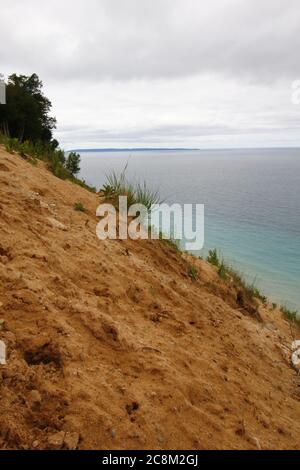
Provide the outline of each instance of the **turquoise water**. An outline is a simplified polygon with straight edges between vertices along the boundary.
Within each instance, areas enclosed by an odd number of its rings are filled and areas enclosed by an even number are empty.
[[[300,149],[270,149],[240,150],[181,151],[166,151],[102,152],[82,152],[81,176],[89,183],[99,188],[105,181],[105,174],[112,170],[121,171],[129,158],[128,176],[138,180],[144,179],[155,188],[159,187],[161,196],[168,202],[205,204],[205,246],[202,254],[206,254],[208,249],[216,247],[221,251],[225,259],[245,275],[249,281],[255,280],[257,286],[275,301],[300,310]]]

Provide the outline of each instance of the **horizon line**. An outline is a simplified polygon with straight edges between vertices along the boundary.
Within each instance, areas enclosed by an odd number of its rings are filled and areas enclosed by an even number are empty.
[[[67,152],[121,152],[128,151],[132,152],[141,151],[212,151],[235,150],[256,150],[289,149],[300,149],[300,145],[296,146],[284,146],[269,146],[261,147],[263,146],[251,147],[223,147],[201,148],[175,147],[127,147],[117,148],[113,147],[103,148],[74,148],[65,151]]]

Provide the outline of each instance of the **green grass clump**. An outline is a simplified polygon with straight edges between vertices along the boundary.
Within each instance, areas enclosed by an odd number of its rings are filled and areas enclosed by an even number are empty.
[[[119,197],[122,196],[127,196],[127,202],[128,208],[134,204],[142,204],[150,211],[153,205],[161,203],[159,192],[150,188],[145,181],[141,185],[141,183],[134,184],[127,179],[126,174],[128,163],[126,165],[120,174],[113,171],[106,175],[106,182],[101,190],[106,200],[110,200],[118,209]]]
[[[249,299],[259,299],[265,306],[268,302],[268,298],[260,292],[260,291],[256,286],[256,282],[254,278],[254,281],[250,283],[244,279],[244,277],[237,271],[234,268],[230,267],[226,267],[227,275],[233,279],[234,283],[238,286],[243,289]]]
[[[84,212],[86,212],[86,210],[84,206],[81,202],[76,202],[74,205],[74,207],[75,211]]]
[[[8,139],[4,141],[4,143],[5,149],[8,153],[13,154],[16,149],[15,143],[15,139]]]
[[[158,190],[154,190],[148,187],[145,181],[143,184],[137,184],[136,188],[135,189],[135,197],[138,202],[138,203],[142,204],[150,211],[152,206],[161,202]]]
[[[255,284],[255,280],[251,283],[247,282],[241,274],[231,266],[225,263],[218,253],[217,249],[212,249],[214,250],[210,250],[207,259],[207,261],[214,266],[218,268],[218,273],[221,278],[226,281],[231,279],[235,285],[243,290],[249,299],[259,299],[265,306],[268,302],[268,298],[262,294]]]
[[[187,274],[192,281],[197,281],[199,276],[198,277],[198,272],[195,266],[191,264],[189,264],[187,270]]]
[[[228,273],[228,269],[224,262],[222,261],[220,265],[219,264],[218,272],[219,276],[223,279],[226,280],[227,278]]]
[[[209,250],[209,255],[208,253],[207,261],[214,266],[218,268],[218,273],[221,278],[225,280],[226,280],[229,274],[230,274],[231,268],[227,266],[223,259],[221,259],[216,248],[212,250]]]
[[[255,281],[251,284],[247,284],[245,281],[245,287],[248,291],[251,297],[259,299],[265,306],[268,302],[268,298],[260,292],[260,291],[255,285]]]
[[[209,250],[209,255],[208,253],[207,261],[211,264],[217,267],[219,267],[221,262],[220,261],[219,256],[217,250],[218,249],[212,249],[214,250]]]

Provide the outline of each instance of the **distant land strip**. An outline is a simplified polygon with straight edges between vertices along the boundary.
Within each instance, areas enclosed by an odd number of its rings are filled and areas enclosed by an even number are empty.
[[[198,151],[202,149],[196,148],[103,148],[101,149],[73,149],[68,151],[83,152],[126,152],[145,151]]]

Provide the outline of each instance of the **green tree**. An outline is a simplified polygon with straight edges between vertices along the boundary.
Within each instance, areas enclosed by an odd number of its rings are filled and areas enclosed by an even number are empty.
[[[69,172],[73,175],[75,175],[79,173],[80,169],[80,160],[81,158],[79,154],[75,152],[70,152],[67,158],[66,163],[66,167]]]
[[[4,129],[11,137],[16,138],[22,141],[28,140],[34,142],[50,143],[52,139],[52,132],[56,125],[56,119],[50,116],[50,111],[52,106],[50,100],[44,95],[42,90],[43,86],[42,82],[36,74],[29,76],[12,74],[8,79],[6,90],[6,105],[0,106],[0,128]]]

